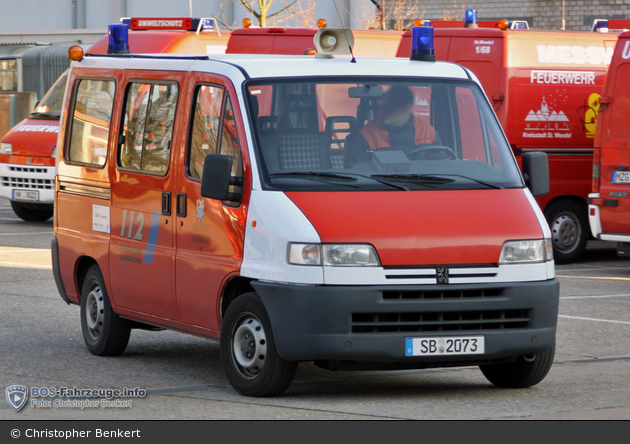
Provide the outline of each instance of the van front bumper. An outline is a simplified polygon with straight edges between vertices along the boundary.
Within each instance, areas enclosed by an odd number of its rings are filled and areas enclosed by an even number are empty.
[[[312,286],[257,282],[252,283],[264,303],[269,316],[276,345],[281,356],[288,361],[351,361],[361,363],[393,363],[407,368],[475,364],[547,350],[555,345],[559,298],[559,284],[556,278],[545,281],[502,284],[437,285],[431,286]],[[485,336],[485,353],[481,355],[459,355],[405,356],[405,338],[445,337],[446,336]]]
[[[37,191],[38,196],[37,200],[25,200],[24,202],[47,204],[54,204],[54,179],[56,170],[54,166],[47,166],[23,164],[18,164],[0,163],[0,197],[12,200],[21,200],[14,198],[13,190],[33,191]]]

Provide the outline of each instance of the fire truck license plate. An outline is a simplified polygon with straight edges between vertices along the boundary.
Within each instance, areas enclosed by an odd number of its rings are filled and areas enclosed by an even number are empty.
[[[38,201],[39,199],[39,192],[37,191],[17,190],[13,190],[13,199],[17,200]]]
[[[485,350],[484,336],[454,336],[450,337],[437,337],[405,338],[405,356],[423,356],[446,355],[460,355],[483,354]]]
[[[624,171],[613,171],[612,174],[612,183],[619,184],[630,184],[630,172]]]

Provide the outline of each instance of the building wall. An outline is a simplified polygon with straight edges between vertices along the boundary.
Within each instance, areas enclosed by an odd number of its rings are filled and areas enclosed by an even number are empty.
[[[239,0],[42,0],[0,0],[0,34],[19,31],[85,29],[106,29],[110,23],[119,23],[120,17],[215,17],[227,26],[240,27],[243,19],[247,17],[257,26],[257,21]],[[374,16],[375,7],[370,0],[300,0],[291,8],[296,14],[290,19],[284,14],[270,20],[270,25],[289,26],[316,26],[317,19],[322,18],[326,19],[330,26],[345,26],[362,29]],[[269,14],[272,14],[292,3],[293,0],[274,0]],[[257,1],[248,1],[258,10]]]
[[[462,12],[464,8],[477,8],[479,20],[488,20],[504,18],[512,20],[517,19],[525,19],[529,21],[530,28],[556,30],[562,29],[563,9],[563,0],[550,1],[534,0],[511,1],[491,0],[463,1],[443,0],[384,0],[385,4],[385,14],[390,13],[402,3],[407,3],[406,11],[415,8],[420,9],[420,15],[424,12],[423,19],[442,19],[447,14],[463,19]],[[565,30],[585,31],[590,30],[594,18],[609,18],[630,19],[630,0],[564,0],[564,7]]]

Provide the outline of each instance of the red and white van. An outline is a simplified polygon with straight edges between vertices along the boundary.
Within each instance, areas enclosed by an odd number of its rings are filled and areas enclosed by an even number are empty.
[[[66,84],[68,71],[65,71],[51,87],[38,103],[30,116],[11,129],[2,139],[0,150],[0,197],[10,199],[14,214],[26,221],[45,221],[51,218],[53,214],[55,168],[59,122]]]
[[[428,44],[411,60],[335,56],[321,52],[318,56],[229,55],[205,56],[88,56],[72,64],[61,123],[52,248],[54,277],[65,302],[80,305],[82,331],[87,347],[95,356],[123,354],[133,328],[167,328],[220,341],[222,361],[228,380],[237,392],[251,396],[275,396],[288,389],[300,361],[333,370],[402,369],[477,365],[490,382],[501,387],[527,387],[542,382],[553,362],[559,298],[549,228],[533,196],[548,191],[547,155],[527,152],[523,157],[527,186],[491,105],[474,75],[459,65],[430,61],[433,48]],[[345,135],[334,130],[338,122],[346,124]],[[339,144],[345,145],[343,158],[336,157]]]
[[[626,120],[630,114],[630,84],[628,80],[630,75],[630,31],[620,35],[606,79],[602,95],[597,104],[599,119],[595,139],[592,181],[592,192],[589,196],[589,211],[590,225],[593,236],[601,240],[616,242],[618,256],[630,257],[630,201],[629,197],[630,187],[630,128]]]

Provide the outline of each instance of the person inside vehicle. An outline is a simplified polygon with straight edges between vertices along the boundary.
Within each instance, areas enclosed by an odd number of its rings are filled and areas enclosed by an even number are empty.
[[[408,153],[423,145],[440,145],[439,138],[431,125],[413,114],[414,96],[409,87],[401,85],[394,85],[385,93],[378,117],[364,125],[358,132],[349,137],[344,158],[344,166],[348,168],[358,163],[371,160],[371,151],[382,149],[402,150],[403,152]]]

